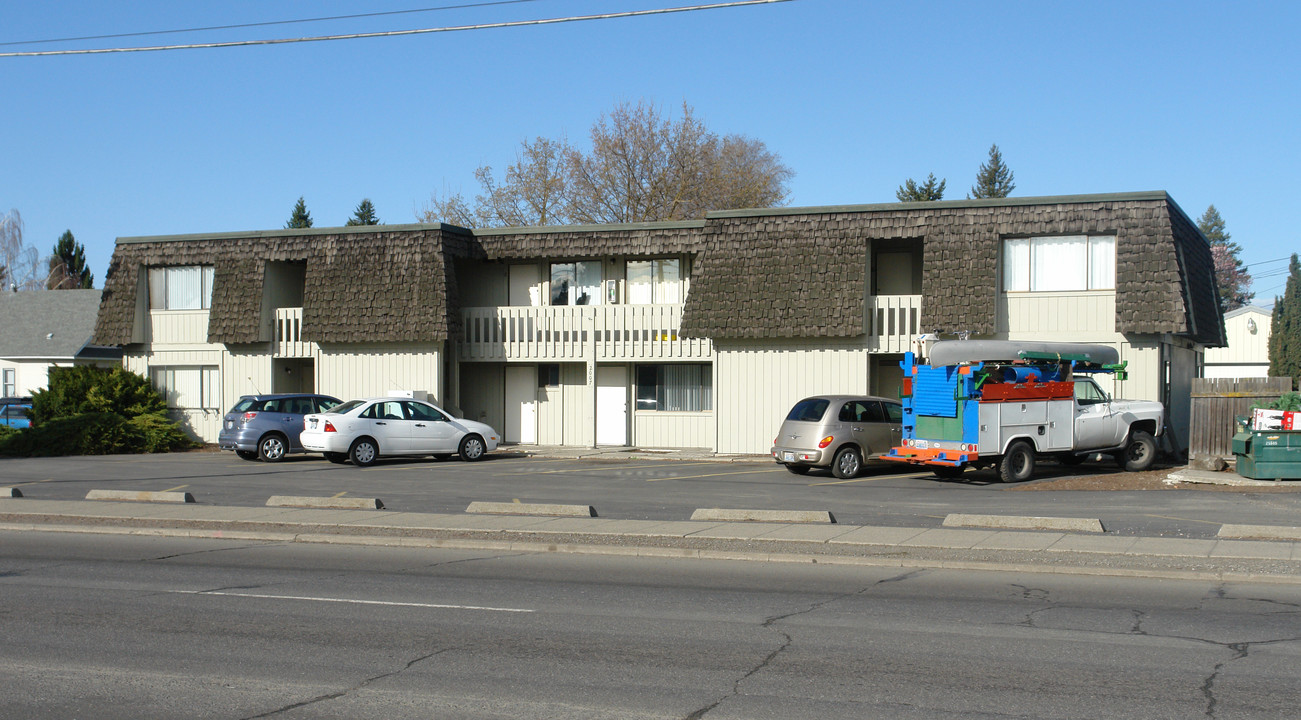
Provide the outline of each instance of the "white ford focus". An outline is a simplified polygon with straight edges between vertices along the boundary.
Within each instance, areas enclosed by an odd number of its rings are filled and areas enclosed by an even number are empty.
[[[357,466],[371,466],[382,456],[413,456],[430,455],[443,460],[457,453],[465,461],[476,461],[498,446],[499,436],[493,428],[483,423],[455,418],[434,405],[416,400],[385,397],[349,401],[326,412],[305,415],[300,441],[306,451],[323,453],[330,462],[341,463],[350,460]]]

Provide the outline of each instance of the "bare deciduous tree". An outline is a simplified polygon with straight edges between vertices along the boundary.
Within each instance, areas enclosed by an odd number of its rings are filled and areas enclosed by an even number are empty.
[[[591,149],[586,153],[561,140],[542,138],[523,142],[499,185],[488,166],[479,168],[475,174],[481,188],[473,209],[458,192],[435,195],[419,218],[425,222],[442,221],[473,227],[639,222],[699,218],[711,210],[776,206],[785,202],[792,171],[759,140],[739,135],[722,137],[707,129],[684,103],[680,119],[665,117],[658,108],[643,101],[634,106],[625,102],[597,120],[590,131]]]
[[[43,278],[39,276],[41,265],[39,253],[35,248],[24,244],[23,237],[23,225],[20,214],[15,209],[0,217],[0,280],[5,290],[15,287],[19,290],[39,290],[43,284]]]

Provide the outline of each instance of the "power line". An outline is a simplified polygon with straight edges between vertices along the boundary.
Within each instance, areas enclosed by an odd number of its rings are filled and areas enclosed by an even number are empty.
[[[0,47],[18,45],[28,45],[91,40],[112,39],[231,29],[236,29],[339,20],[431,12],[455,9],[462,9],[534,2],[539,0],[492,0],[492,1],[427,8],[298,19],[222,25],[192,28],[73,37],[26,41],[0,42]]]
[[[1252,267],[1259,265],[1273,263],[1278,262],[1282,262],[1290,260],[1290,256],[1271,260],[1259,261],[1243,266],[1247,268]]]
[[[35,51],[0,53],[0,58],[98,54],[194,49],[238,47],[370,38],[393,37],[434,33],[547,25],[582,21],[615,19],[747,6],[791,1],[787,0],[737,0],[732,2],[614,13],[480,24],[407,30],[263,40],[221,42],[160,46],[71,50]]]

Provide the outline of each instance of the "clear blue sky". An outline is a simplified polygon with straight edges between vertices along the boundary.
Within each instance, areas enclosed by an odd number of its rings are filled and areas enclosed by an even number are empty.
[[[0,142],[4,147],[0,211],[19,210],[27,243],[46,255],[67,228],[85,245],[97,286],[102,286],[115,237],[280,229],[302,195],[317,227],[342,225],[365,196],[385,223],[412,223],[433,191],[476,192],[472,172],[481,164],[503,169],[525,137],[562,135],[582,145],[593,121],[620,101],[650,100],[673,111],[685,100],[712,130],[760,138],[793,169],[791,206],[892,202],[898,184],[932,173],[948,180],[946,198],[963,199],[994,142],[1015,174],[1015,196],[1166,190],[1193,220],[1216,204],[1253,275],[1286,269],[1286,262],[1265,263],[1301,251],[1294,215],[1301,196],[1301,4],[1290,2],[876,2],[865,0],[797,0],[761,6],[569,24],[242,48],[0,59]],[[6,2],[0,17],[0,43],[273,21],[475,3],[483,0],[413,0],[302,2],[279,0],[164,0]],[[358,19],[103,40],[0,46],[0,52],[209,42],[412,29],[682,6],[707,0],[536,0],[522,3]],[[1286,281],[1282,274],[1256,281],[1257,304],[1269,304]]]

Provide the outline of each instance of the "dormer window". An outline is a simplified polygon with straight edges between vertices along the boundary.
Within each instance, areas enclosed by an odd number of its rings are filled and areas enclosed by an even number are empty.
[[[1018,238],[1005,239],[1003,245],[1003,288],[1005,292],[1066,292],[1096,290],[1110,290],[1115,288],[1115,262],[1116,236],[1081,236],[1066,236]]]
[[[579,261],[577,262],[557,263],[551,264],[551,306],[601,305],[602,265],[601,261]]]
[[[675,259],[629,260],[627,264],[627,291],[629,304],[678,304],[683,302],[681,271],[681,260]]]
[[[149,268],[149,301],[151,310],[197,310],[210,308],[214,273],[214,266],[186,266],[180,267]]]

